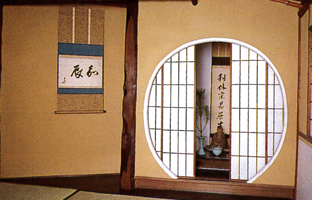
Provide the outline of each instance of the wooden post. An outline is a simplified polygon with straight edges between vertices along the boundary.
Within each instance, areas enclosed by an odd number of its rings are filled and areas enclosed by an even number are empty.
[[[303,17],[307,10],[309,10],[310,6],[310,5],[312,2],[312,0],[308,0],[304,1],[303,5],[300,9],[299,7],[298,16],[299,18]]]
[[[2,70],[2,34],[3,18],[3,5],[4,4],[0,3],[0,95],[1,93],[1,86]],[[2,160],[0,156],[0,174],[1,176],[1,163],[2,165],[1,160]],[[0,147],[2,143],[1,142],[2,141],[1,138],[1,133],[0,135]],[[1,120],[0,123],[0,129],[2,125],[2,124]],[[0,115],[0,119],[2,117],[1,113]],[[0,150],[0,154],[1,156],[1,148]]]
[[[3,18],[3,4],[0,3],[0,82],[1,84],[2,70],[2,34]],[[0,88],[1,90],[1,86],[0,84]],[[1,145],[1,141],[0,139],[0,143]],[[1,165],[1,160],[0,163]]]
[[[120,182],[120,190],[134,190],[134,181],[135,159],[135,140],[136,118],[136,111],[137,77],[137,30],[138,8],[138,0],[128,0],[127,5],[127,13],[125,45],[125,72],[124,89],[123,112],[123,121],[122,142]]]

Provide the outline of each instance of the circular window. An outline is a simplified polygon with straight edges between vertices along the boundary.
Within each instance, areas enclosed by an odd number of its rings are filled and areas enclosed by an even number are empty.
[[[172,178],[197,176],[196,171],[197,167],[194,161],[199,157],[196,152],[199,147],[196,137],[198,129],[196,114],[196,89],[204,87],[206,91],[207,104],[209,108],[209,118],[207,122],[205,146],[210,144],[209,137],[215,129],[216,120],[227,128],[229,153],[226,157],[229,161],[228,170],[230,175],[229,179],[247,180],[251,182],[264,172],[272,163],[279,152],[285,136],[287,120],[287,112],[285,90],[278,72],[266,56],[250,45],[231,39],[212,38],[194,41],[181,46],[172,52],[159,63],[153,73],[146,90],[144,105],[144,123],[146,136],[151,152],[159,164]],[[225,87],[214,87],[219,81],[228,81]],[[219,102],[215,103],[213,99],[218,95]],[[219,94],[225,94],[229,95],[224,98]],[[206,60],[203,65],[202,57]],[[229,49],[222,49],[222,45]],[[199,79],[206,79],[200,83]],[[222,52],[231,52],[226,55]],[[217,43],[218,47],[214,47]]]

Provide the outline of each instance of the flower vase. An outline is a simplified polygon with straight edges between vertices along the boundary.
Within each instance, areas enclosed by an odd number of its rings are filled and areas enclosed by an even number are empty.
[[[199,150],[197,152],[198,155],[203,156],[205,155],[204,146],[204,144],[203,143],[206,137],[207,136],[200,136],[196,137],[199,139]]]

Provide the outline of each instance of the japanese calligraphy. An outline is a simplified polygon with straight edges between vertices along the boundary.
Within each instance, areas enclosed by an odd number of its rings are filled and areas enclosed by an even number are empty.
[[[212,130],[220,125],[224,125],[222,126],[225,132],[229,132],[230,117],[230,94],[231,89],[230,84],[231,70],[230,66],[224,66],[214,65],[213,67],[212,65],[211,82],[211,114],[212,112],[211,119],[211,128]]]
[[[221,80],[226,81],[226,74],[224,74],[220,73],[218,76],[218,81],[222,82],[221,81]]]
[[[221,110],[218,114],[217,119],[218,119],[222,120],[223,118],[223,112]]]
[[[224,83],[223,83],[221,84],[216,88],[219,90],[219,91],[227,89],[226,88]]]
[[[225,96],[225,94],[222,90],[219,94],[218,92],[219,100],[225,99],[224,94]]]
[[[59,55],[58,83],[58,88],[103,88],[103,57],[99,56],[90,56],[68,55]]]
[[[224,104],[222,100],[221,102],[220,100],[218,108],[221,109],[225,108],[224,107]]]
[[[223,111],[224,107],[223,103],[225,98],[225,91],[227,88],[225,87],[226,75],[227,74],[219,73],[219,74],[217,78],[217,79],[220,83],[217,88],[220,92],[218,93],[219,105],[218,107],[219,111],[216,119],[219,120],[220,120],[218,124],[222,125],[223,123]]]
[[[100,74],[96,71],[92,71],[93,66],[91,65],[90,64],[89,69],[87,73],[88,78],[89,77],[93,74],[97,75]]]
[[[71,78],[73,75],[77,78],[81,78],[79,77],[83,78],[83,77],[82,73],[83,69],[80,69],[79,65],[75,65],[74,67],[73,65],[74,69],[71,74]],[[92,71],[93,66],[91,65],[90,65],[88,70],[86,74],[89,77],[91,77],[92,74],[96,75],[100,74],[96,71]]]
[[[83,69],[81,69],[80,70],[79,65],[75,65],[74,68],[73,72],[71,74],[71,78],[73,75],[77,78],[83,77],[81,74]]]

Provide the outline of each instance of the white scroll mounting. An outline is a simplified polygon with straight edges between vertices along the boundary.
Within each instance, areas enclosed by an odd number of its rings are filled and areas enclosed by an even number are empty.
[[[102,88],[102,60],[103,60],[101,56],[87,56],[65,55],[59,55],[59,74],[58,87],[61,88]]]

